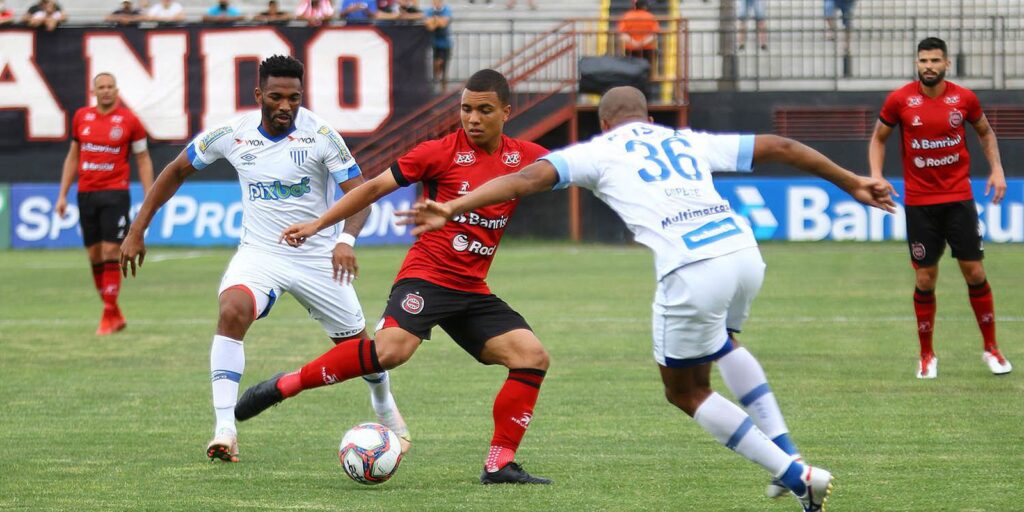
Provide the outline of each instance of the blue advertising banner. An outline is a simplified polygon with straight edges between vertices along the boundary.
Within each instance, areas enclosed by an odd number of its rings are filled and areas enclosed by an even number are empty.
[[[242,231],[242,208],[240,188],[238,182],[199,182],[185,184],[157,213],[147,232],[146,241],[148,245],[215,246],[237,244]],[[56,184],[12,184],[10,188],[11,248],[47,248],[80,247],[82,242],[75,188],[69,193],[67,215],[62,219],[52,210],[60,187]],[[359,237],[359,245],[410,244],[413,239],[406,226],[395,225],[394,211],[408,208],[415,201],[415,191],[411,186],[397,190],[377,202]],[[141,206],[142,191],[139,185],[133,184],[130,191],[133,199],[132,216]]]
[[[745,179],[732,177],[716,180],[716,187],[722,196],[730,202],[734,210],[746,218],[751,225],[757,238],[763,240],[813,241],[823,240],[854,241],[906,240],[905,217],[901,196],[895,199],[900,204],[895,215],[862,205],[830,183],[815,179]],[[985,181],[971,181],[985,240],[993,242],[1024,242],[1024,179],[1009,179],[1006,195],[999,205],[992,205],[991,198],[984,195]],[[903,180],[890,180],[896,190],[902,194]]]

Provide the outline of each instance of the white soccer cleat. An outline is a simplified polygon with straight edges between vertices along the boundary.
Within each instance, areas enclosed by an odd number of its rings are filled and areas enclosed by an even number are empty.
[[[385,411],[375,411],[378,421],[387,427],[399,437],[403,456],[411,447],[411,437],[409,429],[396,405]],[[392,396],[391,404],[395,403]]]
[[[226,428],[222,428],[217,431],[214,437],[208,444],[206,450],[206,454],[211,461],[216,460],[220,460],[226,462],[239,462],[239,453],[236,432]]]
[[[918,369],[915,374],[918,379],[933,379],[937,377],[937,357],[933,354],[927,355],[921,357]]]
[[[781,497],[790,491],[778,478],[773,478],[765,489],[765,493],[766,497],[773,499]]]
[[[833,478],[830,472],[823,469],[806,465],[801,479],[806,486],[806,493],[802,496],[795,496],[803,507],[805,512],[825,512],[826,503],[833,488]]]
[[[991,372],[996,375],[1004,375],[1010,373],[1012,370],[1012,366],[1008,360],[1003,357],[999,350],[994,348],[990,351],[984,351],[982,355],[982,359],[988,366]]]

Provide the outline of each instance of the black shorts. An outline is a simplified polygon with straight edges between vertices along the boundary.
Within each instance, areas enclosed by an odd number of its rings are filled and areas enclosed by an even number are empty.
[[[88,247],[102,241],[106,242],[121,243],[129,229],[129,212],[131,204],[129,192],[125,190],[108,190],[104,191],[84,192],[77,193],[84,246]]]
[[[463,349],[479,361],[485,342],[494,337],[516,329],[532,330],[524,318],[501,299],[492,294],[481,294],[461,291],[437,285],[421,279],[411,278],[396,282],[391,291],[383,316],[383,327],[399,327],[423,339],[430,339],[433,326],[440,326]]]
[[[943,253],[946,243],[950,246],[953,257],[959,260],[970,261],[981,261],[984,256],[979,220],[974,200],[963,201],[922,206],[905,206],[908,245],[914,267],[933,266],[937,264]]]
[[[433,58],[436,60],[442,60],[446,65],[449,60],[451,49],[449,48],[443,48],[433,47]]]

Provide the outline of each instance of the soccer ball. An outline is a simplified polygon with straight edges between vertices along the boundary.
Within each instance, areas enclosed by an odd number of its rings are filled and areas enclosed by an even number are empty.
[[[339,448],[339,459],[346,474],[355,481],[361,484],[372,485],[383,483],[393,476],[399,465],[402,455],[400,442],[398,436],[384,425],[373,423],[363,423],[353,427],[344,435]]]

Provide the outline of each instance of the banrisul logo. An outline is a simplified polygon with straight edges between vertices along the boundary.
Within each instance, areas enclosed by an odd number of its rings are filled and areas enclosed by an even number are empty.
[[[740,205],[736,212],[749,220],[756,239],[770,239],[778,227],[778,222],[767,205],[757,188],[752,186],[736,186],[735,193]]]
[[[306,177],[296,184],[285,184],[278,180],[271,183],[253,183],[249,185],[249,197],[250,201],[263,200],[282,200],[300,197],[311,191],[309,184],[310,178]]]

